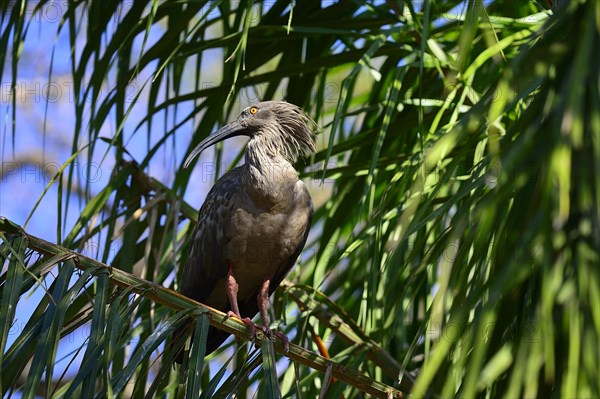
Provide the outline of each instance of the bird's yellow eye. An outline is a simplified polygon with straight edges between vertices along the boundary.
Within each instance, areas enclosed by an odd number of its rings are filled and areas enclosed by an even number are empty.
[[[257,113],[258,112],[258,108],[254,107],[251,107],[249,110],[250,114],[254,114],[253,115]]]

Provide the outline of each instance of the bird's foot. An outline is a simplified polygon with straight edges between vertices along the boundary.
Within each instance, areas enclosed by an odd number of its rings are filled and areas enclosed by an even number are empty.
[[[282,340],[284,349],[284,353],[287,354],[289,351],[289,338],[283,333],[279,331],[276,331],[272,334]]]
[[[275,331],[271,330],[268,326],[262,325],[257,324],[247,317],[242,318],[241,316],[230,310],[226,313],[228,317],[234,317],[238,319],[248,326],[252,338],[256,340],[257,336],[256,333],[259,329],[268,339],[272,339],[276,337],[280,339],[283,343],[284,351],[287,354],[289,351],[289,338],[283,333],[279,331]],[[255,340],[255,343],[258,348],[258,344]]]
[[[289,346],[290,342],[289,339],[283,332],[274,330],[270,330],[268,326],[260,326],[262,330],[266,337],[270,339],[274,339],[276,337],[280,339],[282,341],[284,349],[284,353],[287,354],[289,351]]]
[[[233,312],[234,311],[228,310],[226,314],[228,318],[229,317],[232,317],[241,318]]]
[[[246,317],[242,317],[234,312],[230,310],[226,313],[228,317],[234,317],[238,319],[248,326],[250,333],[253,338],[256,338],[256,333],[257,329],[259,329],[263,332],[262,326],[258,325],[251,320],[250,318]]]
[[[250,333],[251,335],[255,340],[256,336],[256,330],[259,326],[250,319],[251,318],[246,317],[245,318],[241,318],[241,321],[249,327]]]

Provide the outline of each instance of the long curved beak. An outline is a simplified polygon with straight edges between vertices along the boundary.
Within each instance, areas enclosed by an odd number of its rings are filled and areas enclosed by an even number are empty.
[[[215,144],[228,138],[243,135],[248,135],[247,128],[237,121],[235,121],[218,130],[215,134],[211,135],[202,141],[191,153],[187,158],[184,164],[184,168],[188,168],[193,159],[197,156],[203,151],[207,148]]]

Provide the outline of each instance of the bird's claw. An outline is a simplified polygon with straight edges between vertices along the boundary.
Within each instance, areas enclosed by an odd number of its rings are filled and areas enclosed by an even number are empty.
[[[287,354],[289,351],[289,346],[290,348],[289,342],[289,338],[283,333],[279,331],[276,331],[272,334],[282,340],[284,349],[284,353]]]
[[[228,310],[226,314],[228,318],[229,317],[232,317],[241,318],[233,312],[234,311]]]
[[[250,333],[253,338],[256,338],[256,333],[257,327],[262,330],[262,327],[253,322],[250,318],[246,317],[242,318],[241,316],[230,310],[226,313],[227,317],[234,317],[241,321],[243,323],[249,327]]]
[[[266,326],[262,326],[262,330],[266,337],[267,337],[272,340],[276,337],[280,339],[281,340],[283,344],[284,352],[286,355],[289,351],[290,343],[289,339],[285,334],[280,331],[274,331],[270,329]]]
[[[268,339],[272,339],[275,337],[279,338],[283,342],[284,352],[286,355],[289,351],[289,346],[290,342],[288,337],[283,333],[279,331],[272,331],[269,327],[264,325],[260,325],[254,322],[248,317],[243,318],[233,312],[230,309],[227,313],[227,317],[235,317],[244,323],[249,328],[251,336],[255,341],[257,337],[256,333],[259,329]]]
[[[257,324],[247,317],[241,319],[242,322],[247,325],[250,331],[251,336],[255,339],[256,338],[256,334]]]

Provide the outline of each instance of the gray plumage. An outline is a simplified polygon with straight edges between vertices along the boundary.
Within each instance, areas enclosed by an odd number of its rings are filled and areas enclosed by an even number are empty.
[[[268,327],[267,303],[268,298],[294,265],[307,239],[313,212],[312,201],[307,189],[291,163],[300,154],[314,151],[313,121],[297,106],[284,102],[267,101],[245,108],[237,119],[200,143],[189,156],[185,164],[186,168],[195,156],[211,145],[232,136],[245,135],[250,137],[245,154],[245,164],[235,168],[220,178],[210,191],[199,213],[198,222],[194,231],[190,253],[185,264],[181,286],[182,294],[219,310],[233,313],[242,318],[251,318],[260,311],[263,326]],[[206,355],[220,346],[229,334],[210,327]],[[181,351],[176,360],[180,362],[182,357]],[[234,308],[236,299],[239,310]],[[182,334],[180,330],[174,337]]]

